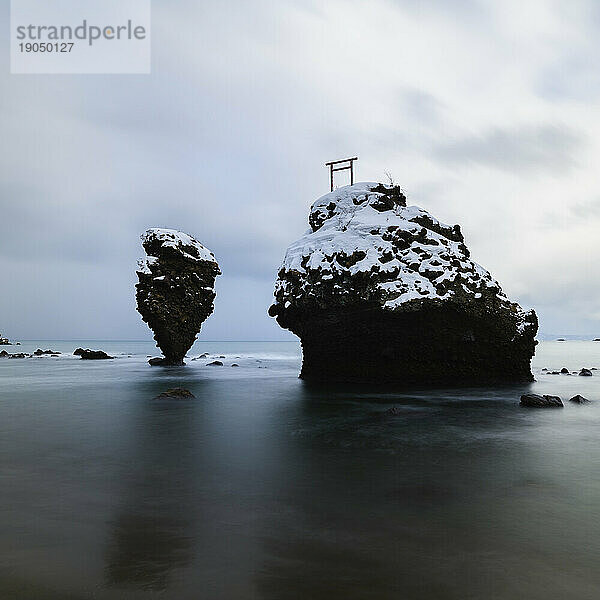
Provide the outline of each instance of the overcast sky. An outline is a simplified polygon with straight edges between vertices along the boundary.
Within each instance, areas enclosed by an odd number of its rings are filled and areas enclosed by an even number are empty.
[[[594,0],[379,0],[172,2],[154,0],[152,20],[152,75],[9,75],[8,26],[2,27],[3,65],[0,77],[0,332],[21,339],[152,339],[134,306],[135,260],[143,254],[138,235],[148,227],[177,228],[193,235],[214,252],[224,274],[218,279],[215,312],[203,325],[202,339],[287,339],[266,312],[272,298],[273,282],[287,246],[306,229],[309,204],[329,189],[325,161],[358,154],[358,180],[383,180],[386,170],[404,187],[409,199],[447,223],[460,223],[474,259],[494,274],[510,297],[539,312],[542,332],[600,335],[600,180],[600,3]],[[4,22],[8,24],[8,0],[2,0]]]

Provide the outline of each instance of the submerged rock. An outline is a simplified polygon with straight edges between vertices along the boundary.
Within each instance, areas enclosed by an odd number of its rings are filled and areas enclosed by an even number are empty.
[[[400,188],[371,183],[359,183],[341,188],[318,199],[312,206],[309,217],[310,230],[288,249],[277,278],[274,302],[268,312],[279,324],[299,336],[303,347],[302,379],[318,381],[355,381],[408,384],[503,382],[526,382],[534,380],[529,365],[536,343],[537,317],[533,311],[524,311],[504,295],[499,285],[486,270],[471,260],[459,226],[444,225],[419,207],[406,205],[406,199]]]
[[[188,390],[183,388],[173,388],[165,391],[158,395],[157,398],[195,398],[194,394]]]
[[[590,403],[590,400],[578,394],[569,399],[569,401],[574,403],[581,404]]]
[[[223,364],[222,362],[218,360],[215,360],[207,364],[207,366],[223,366]]]
[[[534,407],[565,407],[560,396],[531,394],[521,395],[520,402],[521,406]]]
[[[191,236],[178,231],[166,229],[149,229],[141,237],[143,246],[148,256],[139,262],[138,277],[139,281],[136,285],[137,310],[154,333],[154,338],[165,359],[152,359],[149,364],[172,365],[184,365],[183,359],[194,342],[202,324],[212,312],[215,295],[214,282],[220,271],[214,255]]]
[[[80,356],[84,360],[101,360],[114,359],[114,357],[110,356],[105,352],[101,350],[78,349],[73,353]]]

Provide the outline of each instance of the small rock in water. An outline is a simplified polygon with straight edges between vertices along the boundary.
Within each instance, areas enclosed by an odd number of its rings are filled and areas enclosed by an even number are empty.
[[[207,366],[223,366],[223,363],[220,361],[218,359],[207,364]]]
[[[520,399],[520,403],[522,406],[533,407],[564,407],[564,404],[559,396],[532,394],[523,394]]]
[[[48,350],[42,350],[38,348],[33,354],[36,356],[49,355],[56,355],[60,354],[60,352],[47,349]]]
[[[560,372],[558,371],[552,371],[551,374],[556,375],[556,374],[560,374]]]
[[[569,399],[569,401],[574,403],[581,404],[590,403],[590,400],[578,394]]]
[[[559,338],[556,340],[562,342],[566,341],[564,338]]]
[[[161,393],[155,398],[195,398],[194,394],[188,390],[183,388],[173,388]]]
[[[0,350],[0,357],[8,357],[9,355],[9,354],[6,350],[2,350],[1,352]]]
[[[226,356],[224,355],[219,355],[218,358],[226,358]]]
[[[401,408],[395,406],[386,410],[384,414],[394,416],[398,416],[402,414],[402,412]]]
[[[239,364],[235,363],[232,363],[231,367],[239,367]]]
[[[580,376],[591,376],[593,375],[591,371],[592,370],[590,370],[586,368],[582,368],[580,372],[579,373]]]
[[[86,349],[84,350],[78,349],[74,354],[76,353],[80,354],[81,359],[86,360],[101,360],[112,359],[115,357],[110,356],[103,351],[99,350],[92,350]],[[79,350],[81,350],[81,353],[78,353]]]
[[[31,357],[31,355],[30,354],[22,353],[17,353],[15,354],[9,354],[8,357],[10,359],[18,359]]]
[[[563,367],[560,372],[562,374],[569,374],[569,370],[565,367]]]
[[[149,365],[154,366],[158,365],[162,365],[164,362],[164,358],[160,357],[153,357],[155,358],[150,358],[149,362],[148,360]]]

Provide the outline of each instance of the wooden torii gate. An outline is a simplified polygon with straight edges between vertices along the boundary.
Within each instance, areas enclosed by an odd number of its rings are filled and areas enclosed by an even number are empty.
[[[350,185],[354,184],[353,162],[359,158],[358,157],[354,157],[350,158],[344,159],[328,162],[324,164],[330,167],[330,191],[333,191],[334,187],[334,172],[346,170],[350,170]],[[349,163],[344,166],[334,167],[334,165],[338,165],[343,163]]]

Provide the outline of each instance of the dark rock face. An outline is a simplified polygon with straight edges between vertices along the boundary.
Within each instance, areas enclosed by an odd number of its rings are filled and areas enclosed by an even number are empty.
[[[110,356],[103,351],[99,350],[78,349],[73,353],[80,356],[82,360],[101,360],[114,359],[114,357]]]
[[[223,364],[221,361],[217,360],[216,360],[206,364],[208,365],[206,366],[223,366]]]
[[[526,394],[521,396],[520,403],[522,406],[539,408],[565,407],[560,396],[531,394]]]
[[[136,287],[137,310],[154,333],[154,339],[164,355],[164,359],[152,360],[149,364],[172,365],[183,365],[186,353],[194,342],[202,324],[213,311],[214,291],[214,281],[220,271],[213,254],[192,237],[182,232],[164,229],[149,229],[141,237],[143,246],[148,256],[139,263],[140,267],[137,272],[139,281]]]
[[[593,374],[590,370],[586,368],[582,368],[580,372],[579,373],[580,376],[593,376]]]
[[[444,225],[420,208],[406,205],[406,199],[399,187],[364,183],[344,187],[322,197],[313,204],[309,218],[311,230],[288,249],[276,283],[275,300],[269,311],[279,324],[299,336],[303,347],[302,378],[314,381],[360,382],[427,385],[533,381],[530,362],[536,344],[537,318],[533,311],[524,311],[504,295],[499,285],[487,271],[472,261],[459,226]]]
[[[574,403],[581,404],[589,403],[591,401],[586,398],[578,394],[570,398],[569,401]]]
[[[164,398],[172,398],[176,399],[187,398],[195,398],[194,394],[188,390],[183,388],[172,388],[174,389],[169,389],[157,396],[157,398],[163,399]]]

